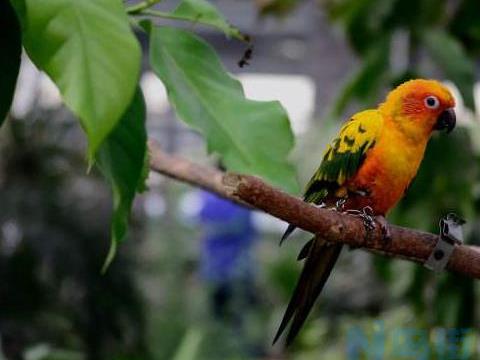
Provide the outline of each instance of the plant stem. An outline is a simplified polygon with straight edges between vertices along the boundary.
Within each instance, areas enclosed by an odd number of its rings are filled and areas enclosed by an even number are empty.
[[[194,20],[190,17],[183,16],[161,11],[149,9],[145,9],[140,12],[132,13],[135,15],[148,15],[160,18],[172,20],[185,21],[212,27],[222,32],[226,32],[225,28],[214,23],[206,21],[203,21],[201,17],[196,18]],[[246,41],[245,36],[239,31],[232,27],[232,31],[228,32],[227,35],[231,36],[241,41]]]
[[[162,0],[144,0],[144,1],[126,8],[126,12],[131,15],[135,15],[140,13],[145,10],[160,2]]]

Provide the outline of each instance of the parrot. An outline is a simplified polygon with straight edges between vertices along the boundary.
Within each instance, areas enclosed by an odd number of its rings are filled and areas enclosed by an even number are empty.
[[[453,95],[446,87],[436,80],[414,79],[401,84],[387,94],[385,101],[376,108],[362,111],[355,114],[342,126],[338,134],[325,149],[320,166],[306,186],[303,201],[322,207],[329,207],[342,212],[355,212],[366,219],[370,219],[374,228],[378,224],[381,228],[385,241],[391,237],[385,217],[404,195],[415,177],[421,163],[428,142],[434,130],[444,130],[448,133],[452,131],[456,125],[455,102]],[[299,260],[305,261],[297,283],[273,342],[274,345],[291,322],[285,342],[288,347],[298,334],[330,274],[342,250],[342,244],[325,242],[319,233],[304,245],[298,256]],[[280,244],[293,232],[295,226],[289,225],[281,240]]]

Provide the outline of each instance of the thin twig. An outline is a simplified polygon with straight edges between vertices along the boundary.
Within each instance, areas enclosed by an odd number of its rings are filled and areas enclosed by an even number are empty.
[[[135,15],[146,15],[169,20],[173,20],[191,22],[191,23],[203,25],[214,28],[222,32],[226,33],[227,36],[235,38],[241,41],[248,41],[246,36],[233,26],[229,26],[228,29],[230,31],[226,31],[226,28],[214,22],[210,21],[205,21],[200,15],[193,20],[191,17],[179,15],[172,13],[147,8],[140,11],[130,12],[128,14]]]
[[[166,154],[161,149],[154,141],[149,141],[150,165],[152,170],[186,183],[209,190],[233,201],[243,204],[247,204],[309,232],[321,234],[324,239],[331,242],[340,242],[356,248],[362,248],[387,256],[401,258],[416,262],[424,263],[430,255],[438,239],[438,235],[407,228],[390,225],[391,239],[385,242],[379,227],[371,231],[367,231],[361,219],[354,216],[327,209],[318,208],[299,199],[272,187],[256,177],[222,172],[213,168],[199,165],[180,157]],[[475,278],[480,278],[480,248],[473,246],[462,245],[456,246],[447,266],[448,270],[466,275]]]
[[[126,8],[126,12],[131,15],[136,15],[162,1],[163,0],[146,0],[139,3]]]

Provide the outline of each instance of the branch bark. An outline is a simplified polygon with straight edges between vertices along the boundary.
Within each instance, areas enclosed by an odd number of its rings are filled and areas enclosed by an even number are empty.
[[[275,217],[283,220],[309,232],[321,234],[324,239],[331,242],[340,242],[356,248],[363,248],[373,252],[392,257],[399,257],[420,263],[424,263],[430,255],[438,239],[438,235],[398,226],[390,225],[392,239],[388,241],[383,240],[381,232],[378,226],[373,231],[366,231],[363,221],[355,216],[326,209],[318,208],[299,199],[272,187],[256,177],[231,173],[225,173],[210,167],[195,164],[181,157],[166,154],[161,149],[158,144],[150,139],[149,144],[151,169],[172,178],[213,192],[232,201],[261,210]],[[480,248],[475,246],[460,245],[456,246],[447,266],[448,270],[475,278],[480,278]]]

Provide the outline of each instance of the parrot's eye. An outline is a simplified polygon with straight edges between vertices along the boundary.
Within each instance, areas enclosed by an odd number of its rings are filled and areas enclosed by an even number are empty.
[[[436,109],[439,107],[440,103],[437,97],[433,96],[429,96],[425,98],[424,102],[426,107],[430,109]]]

